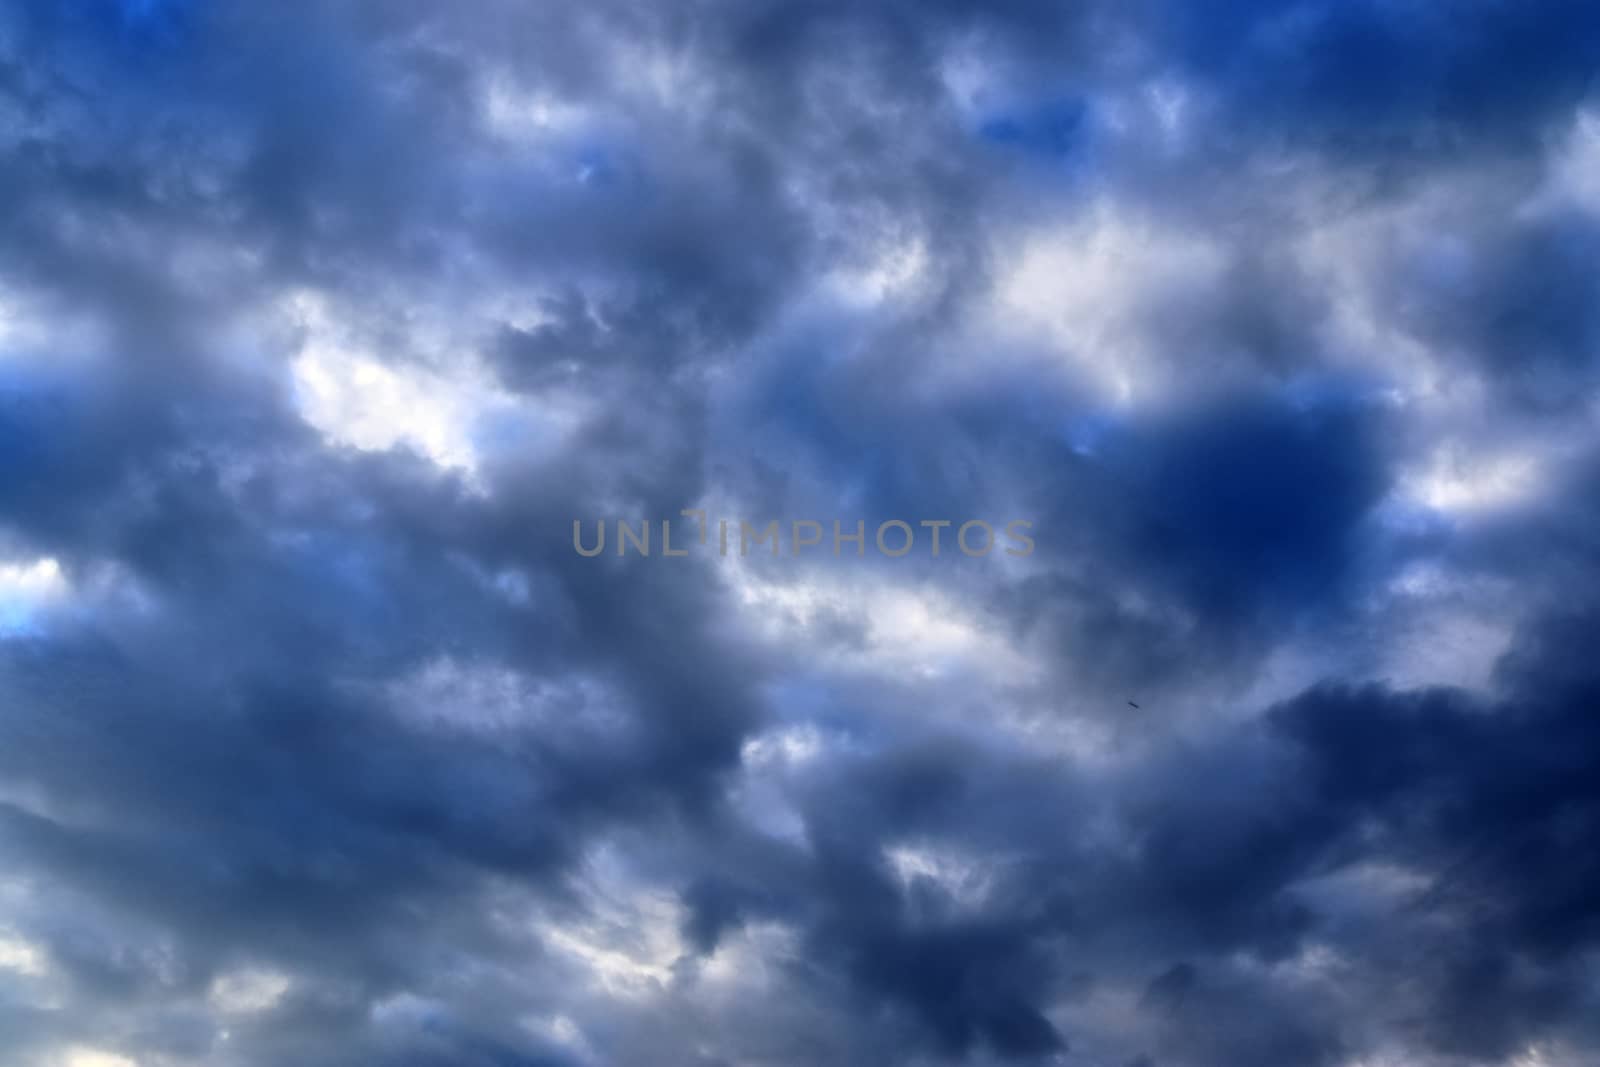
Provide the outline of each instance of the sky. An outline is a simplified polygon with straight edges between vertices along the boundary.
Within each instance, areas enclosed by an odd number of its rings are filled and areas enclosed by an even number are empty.
[[[583,0],[0,0],[0,1067],[1579,1067],[1600,1061],[1600,13],[1588,0]],[[780,522],[779,550],[718,551],[717,524]],[[654,551],[617,550],[617,522],[655,527]],[[964,553],[952,539],[970,521],[997,533],[992,551]],[[914,537],[905,555],[879,550],[874,531],[898,520]],[[598,556],[575,551],[573,526],[613,535]],[[792,545],[799,520],[823,529],[819,547]],[[832,522],[866,541],[831,550]]]

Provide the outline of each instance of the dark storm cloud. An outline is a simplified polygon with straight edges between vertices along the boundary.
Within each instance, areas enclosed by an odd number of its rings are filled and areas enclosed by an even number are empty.
[[[1598,245],[1594,219],[1578,212],[1557,212],[1543,218],[1504,220],[1490,219],[1471,241],[1454,240],[1399,252],[1390,267],[1410,283],[1395,316],[1431,344],[1458,350],[1491,377],[1504,399],[1551,413],[1580,406],[1595,385],[1597,340],[1595,314],[1589,286]]]
[[[1235,117],[1269,137],[1302,140],[1336,151],[1394,156],[1404,164],[1483,145],[1526,147],[1557,124],[1592,90],[1600,46],[1600,21],[1588,5],[1572,0],[1534,6],[1474,1],[1448,9],[1417,3],[1368,0],[1345,4],[1308,0],[1240,0],[1202,7],[1178,3],[1155,5],[1154,34],[1171,48],[1170,57],[1216,85],[1229,100]]]
[[[1593,193],[1584,179],[1598,23],[1580,3],[969,4],[261,4],[83,0],[0,11],[0,906],[0,1030],[18,1066],[144,1064],[1134,1064],[1580,1063],[1593,1056],[1596,841],[1595,624]],[[671,518],[687,506],[732,519],[1032,519],[1038,550],[1027,558],[578,558],[571,520]]]

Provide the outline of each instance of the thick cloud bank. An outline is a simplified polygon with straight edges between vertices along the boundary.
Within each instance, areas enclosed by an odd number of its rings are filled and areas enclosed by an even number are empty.
[[[6,1067],[797,1067],[1021,1063],[1119,1067],[1580,1067],[1600,1058],[1600,10],[1586,0],[1118,0],[985,2],[16,0],[0,4],[0,1062]],[[673,526],[686,555],[574,551],[573,521]],[[782,551],[718,552],[684,513],[780,527]],[[959,526],[1028,521],[1032,551],[953,551]],[[867,551],[789,550],[796,520],[866,529]],[[899,519],[917,532],[914,552],[880,551],[871,532]],[[951,521],[936,558],[921,522]]]

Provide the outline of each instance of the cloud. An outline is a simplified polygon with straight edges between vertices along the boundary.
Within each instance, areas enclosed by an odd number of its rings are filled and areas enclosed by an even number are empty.
[[[0,12],[0,1006],[10,1063],[48,1065],[1122,1064],[1142,1067],[1568,1064],[1593,1060],[1596,841],[1594,595],[1600,573],[1593,300],[1594,16],[1584,4],[1239,1],[1216,5],[927,2],[661,5],[116,3],[87,0]],[[577,556],[571,521],[680,519],[685,507],[735,521],[1031,520],[1032,555]]]

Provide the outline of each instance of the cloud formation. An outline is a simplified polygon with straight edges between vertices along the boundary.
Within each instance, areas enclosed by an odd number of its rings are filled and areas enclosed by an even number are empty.
[[[1571,1067],[1599,1055],[1600,707],[1600,406],[1594,266],[1600,255],[1600,15],[1583,2],[1238,0],[1220,3],[600,1],[578,5],[71,0],[0,8],[0,1059],[9,1067],[1058,1064],[1104,1067]],[[753,521],[1032,520],[1031,555],[577,555],[571,522],[674,519],[684,508]]]

